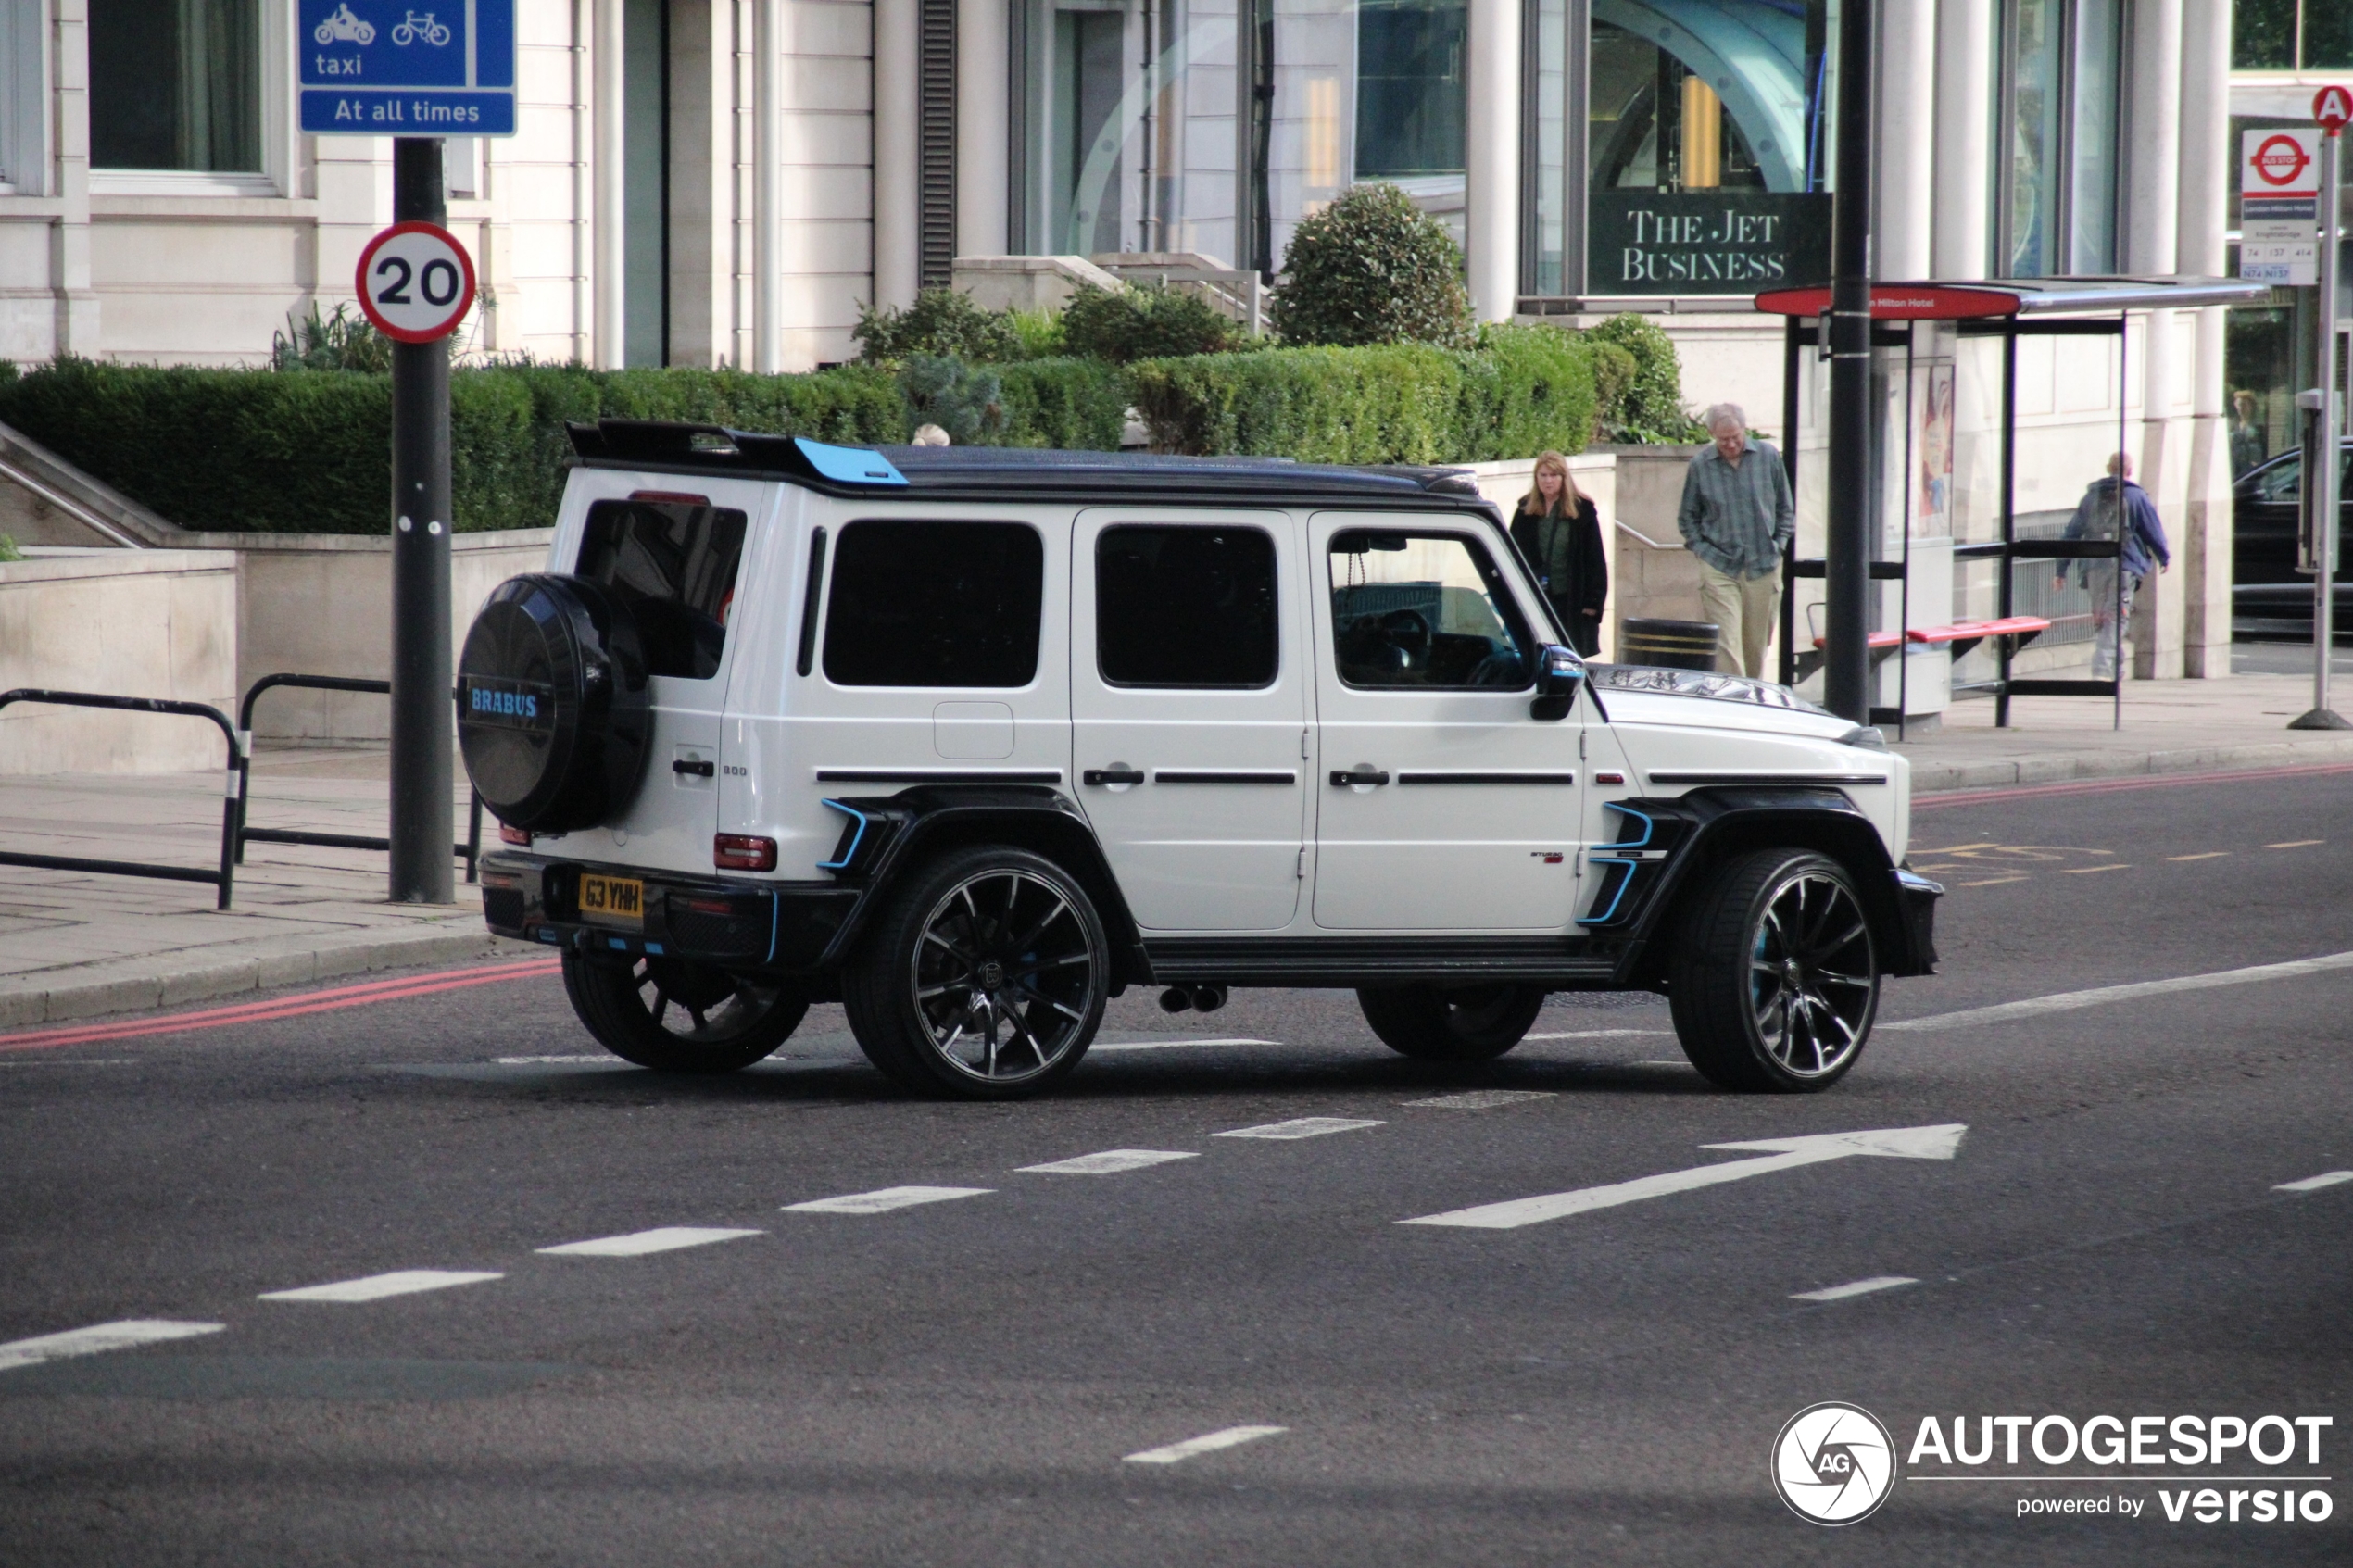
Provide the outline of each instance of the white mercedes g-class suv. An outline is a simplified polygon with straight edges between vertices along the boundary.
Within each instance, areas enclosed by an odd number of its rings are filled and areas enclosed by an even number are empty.
[[[1474,1062],[1512,1049],[1553,990],[1662,990],[1685,1052],[1711,1081],[1745,1091],[1820,1090],[1851,1069],[1870,1031],[1882,978],[1931,972],[1935,884],[1906,872],[1909,767],[1879,739],[1765,682],[1684,671],[1581,663],[1491,507],[1456,470],[975,448],[853,449],[698,426],[609,421],[580,428],[547,572],[513,578],[492,594],[463,646],[458,691],[461,754],[506,842],[481,871],[489,927],[560,949],[570,999],[591,1035],[624,1060],[673,1073],[731,1072],[776,1050],[815,1001],[838,999],[873,1063],[913,1090],[978,1098],[1032,1095],[1071,1073],[1124,987],[1155,985],[1171,1010],[1216,1008],[1231,986],[1353,987],[1372,1031],[1410,1058]]]

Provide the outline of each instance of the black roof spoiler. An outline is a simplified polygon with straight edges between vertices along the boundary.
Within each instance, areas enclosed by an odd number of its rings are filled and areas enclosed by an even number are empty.
[[[800,437],[737,431],[723,426],[673,421],[600,420],[593,424],[567,421],[565,428],[575,454],[585,460],[669,465],[682,464],[761,473],[783,473],[832,484],[887,487],[905,486],[908,480],[888,458],[872,448],[837,446]]]

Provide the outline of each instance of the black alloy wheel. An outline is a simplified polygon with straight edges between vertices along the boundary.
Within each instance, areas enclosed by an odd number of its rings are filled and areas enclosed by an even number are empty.
[[[639,1066],[669,1073],[708,1074],[737,1071],[772,1054],[791,1035],[807,1011],[809,1002],[799,988],[775,981],[754,983],[705,964],[664,956],[608,960],[567,952],[561,960],[566,989],[576,1014],[593,1036],[610,1052]]]
[[[844,1002],[853,1031],[871,1060],[895,1081],[918,1092],[974,1098],[1011,1098],[1038,1092],[1076,1068],[1099,1026],[1108,989],[1108,944],[1093,905],[1077,883],[1051,862],[1025,850],[982,846],[947,856],[896,893],[845,980]]]
[[[1678,1035],[1692,1064],[1720,1087],[1764,1092],[1812,1092],[1827,1087],[1851,1069],[1863,1048],[1875,1014],[1881,976],[1870,926],[1851,877],[1840,864],[1818,853],[1784,848],[1755,851],[1719,866],[1689,905],[1670,971],[1669,997]]]
[[[1540,986],[1505,984],[1447,988],[1424,984],[1357,990],[1362,1014],[1378,1037],[1399,1054],[1422,1061],[1463,1063],[1488,1061],[1509,1052],[1523,1039],[1542,1007],[1547,993]]]

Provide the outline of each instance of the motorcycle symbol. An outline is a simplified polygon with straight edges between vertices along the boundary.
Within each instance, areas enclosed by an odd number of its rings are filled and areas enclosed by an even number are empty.
[[[420,39],[435,47],[447,46],[451,40],[451,30],[446,25],[436,21],[433,13],[419,14],[409,10],[404,20],[392,29],[392,40],[396,45],[408,46]]]
[[[353,42],[364,46],[372,43],[377,31],[372,24],[354,14],[347,2],[321,22],[313,31],[317,43],[322,45],[340,41]]]

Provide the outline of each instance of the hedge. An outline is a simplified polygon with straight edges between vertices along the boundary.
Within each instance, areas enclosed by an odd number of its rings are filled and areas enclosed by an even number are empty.
[[[1577,338],[1554,328],[1489,328],[1477,350],[1458,351],[1418,345],[1313,348],[1145,361],[1129,368],[1135,402],[1160,449],[1187,453],[1281,455],[1319,462],[1444,464],[1529,457],[1540,450],[1580,451],[1592,434],[1596,395],[1591,351]]]
[[[1581,448],[1592,432],[1595,389],[1590,347],[1552,328],[1489,328],[1476,352],[1422,347],[1267,349],[1114,366],[1098,359],[1048,358],[987,366],[1000,383],[1000,410],[985,439],[1012,446],[1116,449],[1130,402],[1145,414],[1160,450],[1271,455],[1335,462],[1457,462]],[[373,533],[384,529],[389,490],[389,377],[355,371],[213,370],[117,365],[69,358],[20,372],[0,366],[0,420],[189,530]],[[781,377],[683,368],[598,371],[573,366],[522,365],[457,370],[451,378],[455,527],[461,532],[547,525],[555,516],[564,482],[564,422],[606,417],[682,420],[859,445],[906,440],[912,414],[894,373],[866,365]]]

